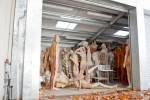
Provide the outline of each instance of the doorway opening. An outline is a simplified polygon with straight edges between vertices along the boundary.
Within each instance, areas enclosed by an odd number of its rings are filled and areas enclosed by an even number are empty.
[[[41,69],[40,73],[41,77],[41,89],[46,89],[47,94],[51,94],[57,96],[79,95],[84,93],[92,93],[94,89],[94,91],[105,90],[114,88],[123,89],[131,88],[131,80],[130,45],[129,18],[128,10],[132,7],[109,1],[104,1],[104,0],[97,2],[74,0],[44,0],[43,3],[42,21],[41,52]]]

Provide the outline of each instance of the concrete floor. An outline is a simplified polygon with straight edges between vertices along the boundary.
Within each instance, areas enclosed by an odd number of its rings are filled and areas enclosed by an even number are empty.
[[[81,89],[67,88],[64,88],[56,90],[42,89],[40,91],[40,100],[71,100],[72,95],[73,96],[77,96],[91,94],[97,93],[101,93],[105,92],[103,93],[108,93],[118,90],[118,91],[121,90],[127,90],[127,88],[123,88],[109,89],[104,88],[90,89]]]

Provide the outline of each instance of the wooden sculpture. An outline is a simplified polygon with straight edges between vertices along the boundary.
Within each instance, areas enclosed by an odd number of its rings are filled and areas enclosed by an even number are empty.
[[[69,55],[70,57],[69,50],[66,49],[68,48],[64,48],[62,52],[63,56],[62,57],[62,61],[63,65],[62,63],[62,69],[69,79],[69,69],[70,65],[69,60],[70,62]]]
[[[100,64],[103,65],[107,65],[108,63],[108,49],[107,49],[105,44],[103,43],[101,46],[102,49],[99,54],[100,60]]]
[[[67,86],[68,86],[69,82],[69,80],[65,73],[62,71],[58,73],[55,84],[57,88],[63,88]]]
[[[108,54],[108,64],[112,66],[113,66],[114,60],[114,55],[113,51],[110,50]]]
[[[90,48],[89,46],[86,47],[87,51],[87,70],[86,71],[88,71],[88,69],[92,68],[93,66],[92,57],[91,53]],[[87,72],[86,73],[86,80],[90,82],[90,77],[94,76],[94,73],[87,74]]]
[[[86,47],[87,51],[87,66],[92,66],[93,65],[91,53],[90,48],[89,46]]]
[[[130,63],[131,65],[130,60],[131,62],[130,57],[130,45],[128,41],[128,45],[126,47],[126,51],[124,60],[123,67],[126,68],[127,72],[127,75],[129,87],[131,87],[131,67]]]
[[[77,80],[75,81],[74,82],[75,86],[78,87],[79,87],[79,79],[78,81],[79,75],[79,62],[77,54],[73,51],[70,51],[71,55],[70,58],[73,63],[73,69],[72,67],[73,70],[72,75],[73,73],[72,77],[73,75],[73,80]]]
[[[92,58],[94,66],[95,65],[99,65],[100,64],[99,60],[100,62],[99,57],[99,53],[100,52],[96,51],[92,53]]]
[[[59,61],[59,52],[60,48],[59,47],[59,43],[60,39],[58,35],[55,35],[54,39],[50,48],[49,49],[49,55],[50,69],[51,74],[50,79],[50,88],[53,89],[54,89],[56,79],[57,75],[57,74],[59,63],[58,59]]]
[[[88,42],[86,41],[81,41],[78,45],[78,46],[83,47],[87,47],[88,46]]]
[[[98,46],[96,43],[96,41],[92,42],[92,44],[90,45],[90,49],[92,53],[96,51]]]
[[[49,68],[50,70],[49,64],[50,66],[49,59],[49,48],[47,48],[44,53],[44,57],[43,60],[44,60],[43,62],[43,66],[44,74],[47,70],[50,71]]]
[[[116,47],[114,52],[115,62],[116,70],[117,74],[118,82],[122,84],[128,83],[125,81],[127,81],[125,71],[126,73],[126,71],[123,66],[125,55],[125,50],[124,49],[126,48],[121,46],[123,45],[117,47],[117,49]]]
[[[86,51],[85,47],[82,47],[78,48],[75,52],[81,57],[80,66],[80,77],[83,77],[84,76],[84,72],[86,72],[87,63],[86,59],[87,59]]]
[[[40,73],[41,75],[44,74],[45,70],[44,72],[45,68],[44,70],[44,60],[45,52],[42,50],[40,58],[41,58],[40,65]]]

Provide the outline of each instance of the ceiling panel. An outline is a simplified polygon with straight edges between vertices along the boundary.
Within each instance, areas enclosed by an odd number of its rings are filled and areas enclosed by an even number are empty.
[[[126,6],[119,4],[114,3],[104,0],[55,0],[44,0],[43,6],[42,19],[42,43],[42,47],[45,47],[50,45],[53,37],[56,34],[60,35],[61,39],[61,47],[70,47],[75,45],[81,41],[86,40],[91,38],[95,35],[103,28],[108,26],[110,22],[116,18],[121,12],[125,13],[119,20],[108,28],[97,37],[98,40],[103,40],[116,41],[116,40],[120,41],[124,41],[126,37],[116,37],[112,35],[118,30],[123,30],[128,31],[128,17],[127,13],[126,13],[128,9]],[[60,28],[56,28],[57,21],[61,21],[73,23],[77,23],[77,26],[72,30],[64,29]]]

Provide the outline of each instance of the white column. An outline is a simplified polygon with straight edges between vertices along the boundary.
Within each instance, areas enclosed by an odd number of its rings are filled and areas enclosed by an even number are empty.
[[[24,64],[23,82],[23,100],[34,100],[38,99],[39,95],[39,91],[40,81],[39,79],[40,75],[40,60],[41,42],[41,33],[42,15],[42,0],[28,0],[27,13],[26,28],[25,43],[25,47]]]

